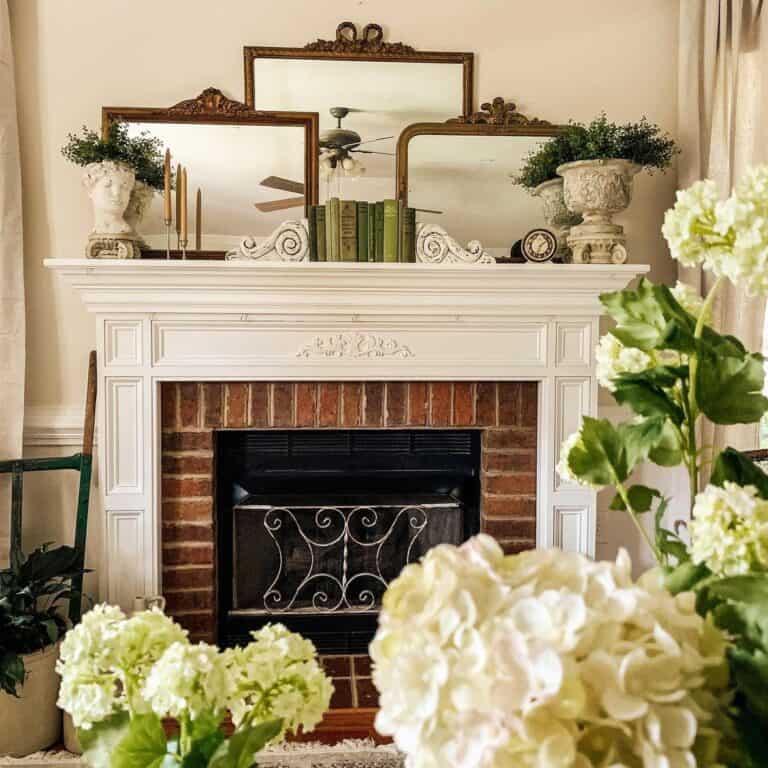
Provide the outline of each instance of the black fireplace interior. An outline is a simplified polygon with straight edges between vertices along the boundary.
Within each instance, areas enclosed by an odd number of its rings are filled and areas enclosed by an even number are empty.
[[[479,531],[480,483],[480,432],[476,430],[428,430],[223,430],[216,434],[216,508],[219,642],[226,646],[246,642],[250,631],[270,622],[280,622],[312,639],[321,653],[364,653],[374,633],[383,589],[407,563],[417,561],[428,549],[441,542],[460,543]]]

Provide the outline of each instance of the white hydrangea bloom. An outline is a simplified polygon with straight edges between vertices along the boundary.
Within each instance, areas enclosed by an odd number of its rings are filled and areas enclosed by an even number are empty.
[[[719,276],[725,276],[735,284],[745,280],[749,294],[768,295],[768,166],[763,165],[748,170],[736,186],[732,195],[716,207],[716,231],[733,242],[729,251],[720,258],[708,258],[711,270]]]
[[[708,180],[696,182],[688,188],[677,192],[675,206],[666,212],[662,228],[662,232],[669,246],[672,257],[688,267],[697,266],[713,256],[711,237],[715,223],[715,209],[718,202],[717,188],[715,182]]]
[[[692,519],[689,525],[691,540],[690,552],[694,563],[705,563],[710,570],[717,575],[735,575],[768,568],[768,502],[758,497],[756,489],[752,486],[741,487],[734,483],[726,482],[723,488],[710,485],[696,497]]]
[[[697,615],[691,593],[673,596],[664,590],[660,573],[651,573],[634,583],[629,558],[623,550],[614,562],[594,562],[579,554],[544,549],[505,557],[494,540],[482,535],[457,548],[445,544],[430,550],[421,563],[408,566],[386,591],[378,631],[370,649],[374,664],[374,682],[382,695],[375,725],[406,753],[409,768],[591,767],[599,765],[693,766],[700,751],[713,745],[728,725],[722,693],[727,682],[724,639],[718,630]]]
[[[615,387],[613,381],[620,373],[639,373],[653,366],[655,362],[651,356],[639,349],[627,347],[609,332],[601,337],[595,349],[596,365],[596,375],[599,383],[605,388],[614,391]]]
[[[233,721],[237,727],[249,715],[254,723],[282,717],[285,730],[295,732],[300,726],[308,733],[318,724],[329,705],[333,687],[317,660],[315,647],[312,642],[286,629],[283,625],[274,624],[252,633],[253,641],[244,648],[237,647],[226,651],[225,658],[233,689],[229,704]]]
[[[704,307],[704,300],[696,289],[689,285],[678,280],[674,287],[671,291],[678,303],[690,314],[698,319],[698,318]],[[705,318],[705,322],[711,322],[711,308]]]
[[[56,669],[62,677],[59,706],[72,714],[76,726],[88,729],[92,724],[117,711],[124,709],[134,713],[149,711],[142,695],[142,687],[151,667],[173,642],[186,642],[187,633],[157,609],[138,613],[127,619],[119,608],[100,604],[84,615],[81,623],[66,634]]]
[[[175,642],[168,648],[150,670],[143,689],[143,696],[155,714],[161,717],[169,716],[175,718],[188,717],[192,720],[205,716],[218,717],[226,710],[232,691],[232,686],[224,655],[215,646],[204,643],[192,644]]]

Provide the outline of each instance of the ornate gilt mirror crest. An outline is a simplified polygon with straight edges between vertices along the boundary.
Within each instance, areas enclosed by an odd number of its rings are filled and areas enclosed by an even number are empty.
[[[395,197],[395,153],[397,138],[406,125],[417,122],[443,121],[458,113],[467,114],[473,110],[473,53],[444,51],[419,51],[410,45],[386,40],[383,28],[377,24],[367,24],[360,30],[353,22],[345,21],[338,25],[334,39],[318,39],[300,47],[248,46],[244,48],[245,84],[245,101],[251,108],[283,111],[306,110],[320,113],[319,151],[315,160],[321,180],[320,201],[333,197],[372,201]],[[276,190],[282,189],[280,180],[268,180]]]
[[[190,258],[223,258],[225,252],[238,245],[245,233],[261,238],[269,236],[286,218],[281,206],[275,208],[271,192],[259,183],[268,177],[293,179],[295,184],[284,190],[283,197],[298,209],[298,217],[303,216],[305,208],[318,200],[317,154],[318,150],[318,114],[306,111],[272,111],[254,110],[247,104],[230,98],[211,86],[194,98],[181,101],[170,107],[103,107],[102,112],[102,131],[105,138],[114,120],[126,124],[129,135],[134,136],[145,132],[161,141],[171,151],[173,167],[179,162],[187,170],[190,238],[193,245],[188,252]],[[144,241],[144,255],[165,256],[166,240],[162,194],[157,194],[148,198],[137,229]],[[196,204],[197,188],[200,192],[200,203]]]

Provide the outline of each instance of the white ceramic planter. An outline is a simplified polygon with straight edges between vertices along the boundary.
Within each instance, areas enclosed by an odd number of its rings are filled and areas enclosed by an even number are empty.
[[[562,178],[556,178],[542,183],[532,190],[532,195],[542,198],[544,219],[547,226],[556,235],[558,247],[555,255],[565,261],[570,260],[570,255],[567,244],[567,237],[572,227],[582,221],[582,216],[569,210],[565,204],[564,195],[564,182]]]
[[[618,159],[600,159],[567,163],[557,167],[557,173],[564,178],[564,199],[569,211],[583,215],[583,223],[572,227],[568,239],[568,244],[572,249],[574,263],[624,263],[627,257],[623,227],[613,222],[612,217],[627,208],[631,201],[632,179],[641,167],[626,160]]]
[[[142,181],[136,180],[130,195],[127,207],[124,214],[125,220],[129,226],[132,233],[141,241],[141,237],[138,231],[139,226],[145,215],[152,201],[155,191],[154,189]]]
[[[63,715],[56,705],[59,688],[59,678],[54,669],[60,647],[56,644],[36,653],[23,656],[27,676],[18,699],[6,693],[0,693],[0,755],[21,757],[49,747],[60,740]]]

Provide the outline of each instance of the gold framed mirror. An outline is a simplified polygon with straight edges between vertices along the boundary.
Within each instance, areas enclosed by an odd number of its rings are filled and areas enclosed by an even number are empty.
[[[563,127],[535,118],[529,118],[517,111],[516,105],[498,97],[491,102],[482,104],[481,111],[439,123],[419,123],[408,126],[400,135],[397,146],[397,196],[405,205],[417,209],[417,223],[440,226],[462,245],[479,238],[485,250],[498,259],[508,258],[512,246],[532,229],[549,226],[545,212],[547,200],[516,184],[513,179],[527,155],[549,138],[558,134]]]
[[[147,132],[161,141],[171,151],[173,167],[179,162],[187,169],[190,236],[189,258],[221,258],[246,235],[265,239],[293,212],[293,218],[304,218],[307,208],[318,201],[317,155],[319,119],[317,113],[289,111],[254,111],[247,104],[226,97],[220,90],[210,87],[196,97],[182,101],[168,108],[140,107],[102,107],[102,133],[106,137],[113,122],[118,121],[127,125],[129,137]],[[162,194],[155,194],[149,201],[137,229],[144,241],[143,255],[147,257],[166,257],[166,227],[164,222]],[[273,206],[273,191],[262,186],[261,181],[270,177],[283,179],[280,207]],[[202,215],[197,216],[196,189],[200,191]]]
[[[320,116],[319,154],[316,161],[320,178],[320,203],[332,197],[372,201],[395,198],[395,155],[397,136],[410,123],[443,121],[459,113],[468,115],[473,107],[474,54],[468,52],[418,51],[406,43],[385,41],[381,25],[369,24],[359,30],[351,21],[338,24],[334,40],[317,40],[301,47],[246,46],[244,50],[245,102],[254,109],[317,111]]]

